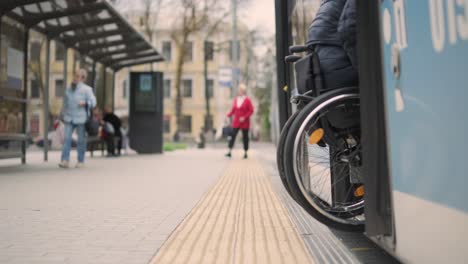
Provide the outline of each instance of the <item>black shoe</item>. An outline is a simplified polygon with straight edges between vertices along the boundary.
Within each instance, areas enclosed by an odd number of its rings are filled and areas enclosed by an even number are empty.
[[[248,157],[247,153],[245,153],[243,158],[245,159],[249,158]]]
[[[226,155],[225,153],[225,156],[231,158],[231,156],[232,158],[231,153],[227,153]]]
[[[319,145],[321,147],[325,148],[327,146],[325,142],[322,140],[321,140],[316,144]]]

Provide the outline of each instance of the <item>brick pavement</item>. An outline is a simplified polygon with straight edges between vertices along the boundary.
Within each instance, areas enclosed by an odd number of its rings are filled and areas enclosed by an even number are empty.
[[[222,150],[197,150],[193,149],[158,155],[129,156],[109,159],[103,158],[88,159],[87,168],[63,170],[57,168],[58,153],[51,153],[50,163],[41,163],[41,153],[30,153],[27,166],[10,165],[19,161],[0,162],[0,263],[104,263],[147,263],[152,257],[169,235],[217,180],[222,173],[227,163],[223,156]]]
[[[156,264],[215,263],[263,263],[267,264],[276,263],[313,263],[302,240],[290,219],[287,211],[274,191],[266,173],[258,161],[254,157],[246,160],[235,159],[231,161],[222,178],[203,198],[190,214],[171,236],[158,253],[152,263]]]

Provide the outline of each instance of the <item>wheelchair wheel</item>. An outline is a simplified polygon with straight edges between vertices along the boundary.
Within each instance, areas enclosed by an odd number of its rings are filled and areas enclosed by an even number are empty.
[[[277,148],[277,154],[276,156],[277,166],[281,180],[284,186],[288,193],[292,196],[291,193],[290,189],[287,182],[285,173],[284,168],[284,154],[286,138],[289,130],[293,122],[299,113],[301,111],[299,110],[295,112],[291,115],[291,116],[287,121],[281,131]]]
[[[361,169],[361,154],[359,114],[359,96],[356,90],[352,88],[344,88],[329,92],[318,97],[304,107],[293,122],[287,135],[284,153],[284,171],[291,195],[308,213],[321,222],[330,227],[342,230],[364,232],[364,188]],[[341,122],[348,125],[342,126],[336,122],[337,116],[344,115],[354,112],[355,122]]]

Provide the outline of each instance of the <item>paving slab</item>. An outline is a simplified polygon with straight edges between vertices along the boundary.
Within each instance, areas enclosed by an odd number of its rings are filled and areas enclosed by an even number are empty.
[[[259,162],[254,157],[247,160],[233,159],[230,163],[219,182],[207,193],[161,248],[151,263],[160,264],[168,263],[172,264],[179,263],[302,263],[313,263],[301,238],[289,218],[287,211],[274,191],[268,178]]]
[[[57,168],[60,152],[50,152],[50,163],[42,163],[42,153],[32,151],[28,156],[28,164],[23,166],[16,160],[0,161],[0,236],[2,240],[0,244],[0,263],[148,263],[169,235],[185,217],[200,199],[216,182],[228,163],[221,150],[207,149],[203,150],[189,149],[158,155],[138,155],[134,154],[117,158],[87,158],[86,168],[65,170]]]

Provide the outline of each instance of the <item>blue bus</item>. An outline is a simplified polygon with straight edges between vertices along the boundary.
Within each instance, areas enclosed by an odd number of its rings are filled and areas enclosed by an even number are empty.
[[[359,85],[353,89],[343,90],[349,101],[358,102],[360,110],[359,157],[363,161],[356,166],[363,178],[362,183],[349,178],[356,194],[358,188],[362,193],[362,201],[353,200],[356,204],[361,204],[363,211],[348,207],[342,210],[357,210],[352,220],[347,220],[339,225],[323,218],[328,214],[310,214],[332,227],[360,231],[404,263],[468,263],[468,165],[466,152],[468,148],[468,124],[466,100],[468,100],[468,0],[428,0],[420,1],[398,0],[382,0],[378,1],[358,1],[358,28]],[[304,45],[308,26],[313,20],[321,1],[309,0],[291,0],[287,1],[276,1],[279,99],[282,124],[287,127],[292,125],[286,121],[297,117],[297,110],[286,102],[301,89],[300,73],[296,71],[302,57],[289,58],[290,64],[285,64],[283,60],[290,52],[305,52],[299,48],[287,50],[292,45]],[[334,187],[330,188],[330,195],[308,195],[313,192],[309,168],[306,175],[292,176],[294,185],[290,181],[287,169],[283,181],[290,194],[304,207],[304,203],[313,204],[308,212],[322,210],[314,204],[317,197],[323,203],[336,196]],[[314,142],[320,130],[316,129],[305,136],[308,140],[318,144],[322,135]],[[312,153],[311,149],[295,145],[291,150]],[[288,154],[286,146],[286,153],[282,152],[280,160],[299,159]],[[293,135],[285,138],[298,141],[302,135]],[[303,107],[309,112],[303,115],[312,119],[311,108]],[[333,171],[329,167],[330,173],[325,175],[330,177],[333,184]],[[335,214],[327,218],[339,218],[345,214]],[[294,164],[291,174],[299,170]],[[352,176],[353,166],[347,169]],[[285,173],[280,165],[280,174]],[[312,104],[318,98],[311,98]]]

